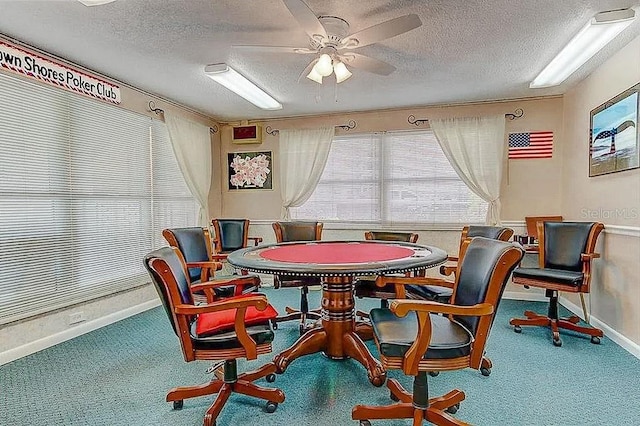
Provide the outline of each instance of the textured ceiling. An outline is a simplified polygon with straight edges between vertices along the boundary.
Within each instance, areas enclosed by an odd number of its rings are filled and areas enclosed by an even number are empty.
[[[640,33],[640,18],[559,87],[529,90],[528,84],[574,34],[597,12],[640,5],[639,0],[397,0],[306,0],[307,5],[318,15],[337,15],[350,23],[350,33],[408,13],[417,13],[424,25],[405,34],[359,49],[363,53],[394,65],[398,69],[388,77],[353,69],[353,77],[337,86],[332,79],[321,86],[305,78],[298,82],[298,77],[313,56],[233,50],[230,45],[251,44],[307,47],[308,38],[281,0],[119,0],[103,6],[87,7],[75,0],[31,1],[0,0],[0,33],[148,92],[170,99],[224,121],[295,116],[543,96],[563,93]],[[263,111],[207,78],[202,71],[206,64],[226,62],[278,99],[285,106],[280,111]]]

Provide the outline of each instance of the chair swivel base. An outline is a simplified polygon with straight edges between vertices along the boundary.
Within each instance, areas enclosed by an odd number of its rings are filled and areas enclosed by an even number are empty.
[[[422,425],[425,420],[437,425],[458,426],[470,425],[450,415],[456,413],[461,403],[465,398],[465,392],[455,389],[440,397],[429,398],[427,405],[414,400],[414,395],[406,391],[396,379],[387,379],[387,386],[390,390],[391,399],[400,403],[383,406],[376,406],[356,405],[352,410],[352,420],[360,420],[360,426],[371,426],[370,419],[413,419],[413,426]]]
[[[172,388],[166,396],[166,402],[173,402],[174,409],[182,409],[184,399],[214,394],[218,393],[217,397],[208,409],[204,418],[203,426],[216,426],[216,420],[229,397],[233,393],[238,393],[266,400],[265,412],[274,413],[279,403],[283,403],[286,398],[282,390],[274,388],[266,388],[255,384],[252,382],[266,376],[267,382],[273,382],[275,378],[275,365],[271,363],[265,365],[256,370],[237,375],[236,360],[225,360],[223,369],[216,369],[215,378],[209,382],[201,385]]]
[[[315,326],[315,322],[321,319],[320,309],[315,309],[305,312],[286,306],[288,307],[285,307],[286,315],[279,316],[275,318],[273,326],[277,330],[277,323],[286,321],[295,320],[300,320],[299,329],[300,335],[307,331]],[[314,321],[310,324],[307,324],[307,320]]]
[[[577,325],[581,318],[576,316],[572,316],[565,318],[553,318],[554,315],[548,316],[543,315],[530,311],[524,311],[525,318],[512,318],[509,323],[513,326],[516,333],[521,333],[523,326],[539,326],[548,327],[552,330],[553,344],[558,347],[563,344],[560,338],[559,329],[566,329],[591,336],[591,343],[595,344],[599,344],[603,334],[602,330],[596,328]]]

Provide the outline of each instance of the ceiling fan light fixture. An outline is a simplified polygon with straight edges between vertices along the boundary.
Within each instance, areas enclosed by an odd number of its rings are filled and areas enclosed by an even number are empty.
[[[272,97],[232,68],[223,63],[217,64],[207,65],[204,70],[205,74],[210,78],[260,108],[266,110],[277,110],[282,109],[282,105]]]
[[[334,65],[334,71],[336,78],[336,83],[340,83],[346,80],[352,76],[352,74],[347,68],[343,62],[337,61]]]
[[[332,58],[326,53],[321,55],[317,62],[314,66],[314,68],[319,75],[326,77],[330,75],[333,71]]]
[[[315,67],[316,66],[314,66],[306,77],[320,84],[322,84],[323,76],[319,74]]]
[[[621,32],[635,20],[635,9],[623,9],[598,13],[570,41],[530,84],[529,88],[539,88],[555,86],[560,84]]]

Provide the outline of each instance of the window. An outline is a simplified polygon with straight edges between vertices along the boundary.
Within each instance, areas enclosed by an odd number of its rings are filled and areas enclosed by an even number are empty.
[[[189,194],[172,153],[166,126],[141,115],[82,96],[0,74],[0,115],[3,119],[0,143],[2,158],[0,165],[0,324],[16,320],[134,287],[149,281],[142,265],[142,256],[161,243],[161,227],[193,224],[197,215],[197,204]]]
[[[334,138],[327,164],[317,187],[310,199],[302,206],[291,209],[292,217],[299,219],[314,219],[328,221],[377,223],[381,225],[408,224],[432,224],[484,223],[487,210],[487,203],[470,191],[457,175],[444,155],[432,131],[414,131],[341,136]]]

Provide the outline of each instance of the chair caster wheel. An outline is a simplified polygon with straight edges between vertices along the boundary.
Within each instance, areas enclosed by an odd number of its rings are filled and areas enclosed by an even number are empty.
[[[277,322],[273,322],[272,325],[273,330],[277,330],[278,328],[278,324]]]
[[[360,426],[371,426],[371,425],[370,421],[366,420],[360,420],[359,425]]]
[[[460,406],[460,404],[458,403],[454,405],[447,408],[445,411],[450,414],[455,414],[458,410]]]
[[[273,374],[268,374],[265,378],[265,379],[267,382],[271,383],[275,382],[276,378],[276,375],[272,373]]]
[[[516,325],[515,327],[514,325],[514,332],[517,333],[521,333],[522,331],[522,330],[521,326]]]
[[[175,400],[177,401],[173,401],[173,409],[175,410],[179,410],[183,408],[183,405],[184,401],[182,400]]]
[[[265,407],[265,411],[268,413],[272,413],[275,412],[278,406],[278,403],[270,401],[268,401]]]
[[[427,373],[429,374],[429,376],[433,377],[437,377],[439,375],[439,371],[431,371]]]
[[[302,335],[304,334],[305,330],[305,326],[302,324],[300,324],[299,327],[299,334]]]
[[[591,343],[594,344],[599,344],[601,343],[601,339],[597,336],[592,336],[591,339]]]
[[[554,339],[553,341],[553,345],[557,347],[561,347],[562,345],[562,341],[559,339]]]
[[[488,377],[491,373],[491,369],[486,367],[481,367],[480,370],[481,374]]]

